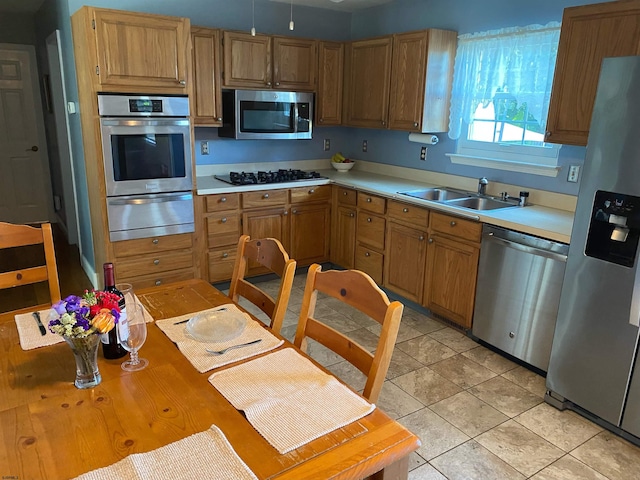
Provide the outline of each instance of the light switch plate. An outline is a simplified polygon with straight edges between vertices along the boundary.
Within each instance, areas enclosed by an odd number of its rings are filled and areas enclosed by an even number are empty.
[[[209,155],[209,146],[208,141],[201,141],[201,154],[204,155]]]
[[[363,140],[362,145],[362,150],[363,152],[367,152],[368,144],[367,145],[367,140]]]
[[[426,160],[427,151],[427,147],[423,146],[422,148],[421,146],[420,160]]]
[[[330,149],[330,139],[326,138],[325,140],[324,138],[324,145],[323,147],[324,151],[329,151]]]
[[[577,183],[579,175],[580,167],[579,165],[571,165],[569,168],[568,176],[567,180],[568,182]]]

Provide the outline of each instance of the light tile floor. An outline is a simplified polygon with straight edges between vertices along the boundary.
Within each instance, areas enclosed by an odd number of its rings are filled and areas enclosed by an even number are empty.
[[[543,402],[546,379],[480,345],[456,330],[423,314],[405,307],[402,323],[392,361],[378,404],[379,408],[421,437],[422,446],[410,457],[410,480],[470,479],[489,480],[530,478],[536,480],[590,479],[633,480],[640,478],[640,449],[572,411],[560,411]],[[375,348],[380,328],[377,323],[335,299],[324,297],[318,300],[316,316],[370,348]],[[364,376],[348,363],[319,344],[310,341],[309,352],[316,360],[360,392],[364,385]],[[281,334],[289,339],[294,339],[306,274],[297,274],[295,280],[287,314]],[[277,295],[278,280],[261,282],[260,287],[271,294]],[[266,318],[255,306],[241,301],[242,305],[257,316]]]

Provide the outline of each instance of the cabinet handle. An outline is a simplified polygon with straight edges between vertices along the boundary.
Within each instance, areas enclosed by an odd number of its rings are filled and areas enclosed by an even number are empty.
[[[322,118],[320,118],[319,121],[321,123],[323,123],[324,119]]]
[[[266,86],[271,86],[272,85],[271,82],[266,82]]]
[[[296,215],[297,213],[298,215],[298,211],[294,209],[293,211],[292,209],[292,214]]]
[[[354,217],[355,215],[352,211],[349,215],[350,217]]]
[[[226,197],[222,197],[220,200],[221,203],[225,203],[227,200],[227,198]]]
[[[432,244],[434,242],[433,238],[429,238],[428,243]]]
[[[386,123],[383,119],[383,121],[381,121],[381,123],[384,127],[386,124]]]
[[[275,82],[275,86],[279,86],[280,84],[280,82]]]
[[[347,196],[348,194],[349,193],[345,191],[344,193],[343,191],[343,196]]]
[[[365,252],[365,257],[369,257],[370,255],[370,253],[369,252]]]
[[[221,122],[222,121],[222,117],[217,117],[216,120]]]
[[[408,211],[408,208],[403,208],[403,213],[408,213],[409,209]]]
[[[420,235],[418,238],[419,241],[423,241],[425,239],[424,235]]]
[[[413,124],[414,127],[418,127],[418,122],[414,122],[414,126]]]
[[[457,224],[457,222],[455,221],[450,221],[450,225],[451,227],[455,227]]]
[[[286,209],[284,212],[283,210],[283,215],[286,215],[284,216],[288,215],[288,211]]]
[[[308,193],[310,194],[314,194],[315,193],[315,189],[310,189]]]
[[[225,217],[224,216],[221,220],[221,223],[225,223],[227,222],[227,218]]]
[[[156,280],[155,283],[156,286],[160,286],[162,283],[162,281],[160,280]]]
[[[267,199],[269,198],[269,194],[267,193],[262,196],[263,199]]]
[[[368,223],[371,223],[372,222],[372,218],[368,217],[367,220]]]
[[[180,80],[179,83],[181,85],[186,85],[186,81],[184,80]]]
[[[154,265],[159,265],[160,261],[159,259],[156,259],[153,261]]]
[[[225,251],[222,255],[222,258],[226,258],[228,257],[228,253],[226,252]]]
[[[159,239],[155,238],[152,241],[153,244],[156,245],[159,243]]]
[[[366,200],[367,203],[371,203],[372,201],[372,200],[369,196]]]
[[[551,136],[551,132],[549,131],[545,131],[545,135],[544,138],[547,139]]]

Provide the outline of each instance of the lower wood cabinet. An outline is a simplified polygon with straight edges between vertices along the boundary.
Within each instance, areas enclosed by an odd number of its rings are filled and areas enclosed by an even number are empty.
[[[238,193],[209,195],[202,197],[198,197],[198,201],[203,205],[206,240],[206,253],[203,260],[205,267],[204,278],[210,282],[218,282],[230,279],[233,271],[238,241],[241,231],[240,197]]]
[[[330,210],[330,204],[317,204],[313,205],[305,205],[299,206],[295,205],[291,207],[291,243],[290,256],[298,262],[298,265],[308,265],[315,262],[322,262],[327,260],[329,256]]]
[[[242,215],[242,233],[248,235],[252,238],[276,238],[282,243],[285,249],[290,253],[290,244],[289,237],[290,225],[288,211],[286,205],[276,207],[256,210],[244,211]],[[249,262],[248,275],[256,275],[268,273],[269,270],[253,262]]]
[[[358,270],[366,272],[378,285],[382,285],[383,283],[384,255],[381,253],[362,244],[358,244],[355,249],[354,268]]]
[[[388,222],[386,239],[387,247],[384,266],[384,286],[414,302],[421,303],[423,291],[427,245],[427,231],[409,227],[393,221]]]
[[[348,269],[354,268],[354,258],[356,231],[356,208],[340,206],[336,210],[332,231],[331,261],[336,264]]]

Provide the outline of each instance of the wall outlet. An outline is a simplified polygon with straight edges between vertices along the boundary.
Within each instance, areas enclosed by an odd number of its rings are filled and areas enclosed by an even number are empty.
[[[569,168],[567,180],[568,182],[577,183],[579,175],[580,167],[579,165],[573,165],[569,167]]]
[[[421,160],[426,160],[427,151],[427,147],[423,146],[422,148],[421,146],[420,159]]]
[[[329,151],[330,149],[330,139],[326,138],[328,139],[324,139],[324,145],[323,147],[324,151]]]
[[[367,140],[363,140],[362,145],[362,150],[363,152],[367,152],[367,148],[368,148],[367,144]]]
[[[208,141],[201,141],[201,154],[204,155],[209,155],[209,146]]]

